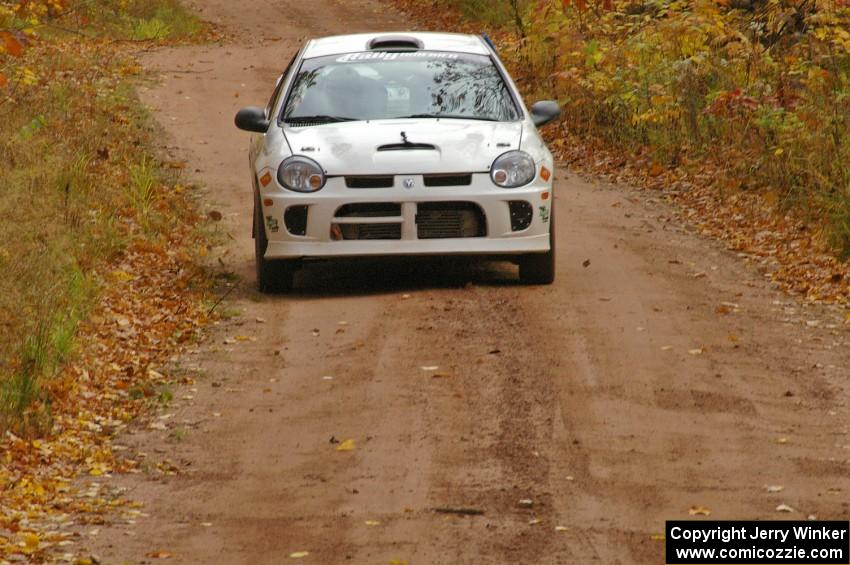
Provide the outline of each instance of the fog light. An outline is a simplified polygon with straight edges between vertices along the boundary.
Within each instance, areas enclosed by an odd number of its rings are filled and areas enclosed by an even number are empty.
[[[302,205],[300,206],[292,206],[287,209],[284,214],[284,222],[287,230],[291,235],[300,236],[305,236],[308,216],[308,206]]]

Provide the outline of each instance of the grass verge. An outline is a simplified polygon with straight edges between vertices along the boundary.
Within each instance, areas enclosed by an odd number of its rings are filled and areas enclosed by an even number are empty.
[[[73,350],[76,326],[90,308],[102,282],[97,269],[117,257],[134,237],[161,237],[174,221],[182,221],[164,195],[177,181],[148,150],[152,123],[135,97],[132,80],[140,71],[132,57],[118,48],[110,38],[141,39],[196,36],[202,30],[199,21],[173,0],[133,0],[110,2],[89,0],[70,5],[50,4],[40,11],[37,3],[0,13],[0,27],[25,47],[0,55],[0,71],[6,83],[0,92],[0,162],[9,163],[0,170],[0,268],[0,428],[24,435],[42,434],[50,428],[50,399],[44,394],[42,383],[56,375]],[[161,29],[156,35],[145,30]]]
[[[204,297],[207,279],[200,260],[209,248],[192,190],[180,178],[181,166],[152,150],[160,133],[134,92],[142,71],[127,47],[141,41],[176,42],[203,36],[202,24],[174,0],[56,0],[0,4],[0,140],[0,316],[0,516],[0,562],[5,555],[38,563],[74,537],[57,526],[57,516],[85,513],[98,514],[125,503],[110,496],[78,496],[72,484],[79,473],[94,477],[136,467],[113,453],[108,440],[149,405],[158,402],[169,380],[161,371],[168,359],[196,337],[206,320]]]

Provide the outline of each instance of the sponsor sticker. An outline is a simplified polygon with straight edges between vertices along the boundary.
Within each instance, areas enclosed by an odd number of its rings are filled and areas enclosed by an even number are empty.
[[[419,51],[395,52],[386,52],[376,51],[374,52],[365,52],[351,53],[340,56],[335,61],[339,63],[366,62],[366,61],[387,60],[386,61],[411,59],[416,60],[435,60],[456,59],[460,56],[456,53]]]

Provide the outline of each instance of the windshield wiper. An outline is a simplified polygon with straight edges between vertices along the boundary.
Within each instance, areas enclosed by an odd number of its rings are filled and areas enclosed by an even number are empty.
[[[465,115],[461,114],[450,114],[428,113],[422,113],[405,116],[400,116],[393,119],[431,118],[456,119],[462,119],[484,121],[502,121],[495,118],[489,117]]]
[[[332,123],[350,121],[358,121],[354,118],[328,115],[314,115],[312,116],[292,116],[284,119],[284,123],[303,122],[321,122]]]

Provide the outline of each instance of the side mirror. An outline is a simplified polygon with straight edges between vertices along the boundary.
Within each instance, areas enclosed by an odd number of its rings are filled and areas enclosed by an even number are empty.
[[[559,118],[561,111],[556,101],[546,100],[548,101],[539,101],[532,105],[530,112],[532,120],[536,127],[539,127]]]
[[[270,122],[267,118],[263,109],[256,107],[247,107],[238,111],[235,117],[235,124],[239,129],[251,132],[260,133],[266,133],[269,127]]]

